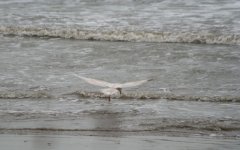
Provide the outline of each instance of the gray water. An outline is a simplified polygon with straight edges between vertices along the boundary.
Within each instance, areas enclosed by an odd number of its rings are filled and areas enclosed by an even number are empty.
[[[165,134],[173,136],[180,135],[186,136],[199,135],[221,138],[239,138],[240,134],[240,50],[239,41],[240,19],[239,4],[237,0],[227,1],[195,1],[191,0],[181,1],[126,1],[122,2],[113,0],[107,1],[37,1],[28,0],[24,1],[0,1],[0,133],[27,133],[50,132],[56,134],[61,134],[69,133],[73,134],[87,132],[91,135],[108,135],[117,134],[116,136],[137,134],[160,135]],[[123,95],[113,96],[111,103],[98,91],[102,88],[90,85],[73,75],[77,74],[87,77],[99,79],[111,82],[125,82],[146,79],[154,79],[138,87],[123,89]]]
[[[90,39],[116,41],[138,41],[151,42],[208,43],[231,44],[240,44],[239,28],[240,24],[240,2],[237,0],[226,1],[210,0],[186,0],[182,1],[168,0],[163,0],[159,1],[155,0],[148,1],[144,0],[127,0],[123,1],[113,0],[94,1],[76,0],[55,0],[51,1],[43,0],[26,0],[22,1],[10,0],[10,1],[0,1],[0,33],[8,35],[43,36],[79,39]]]
[[[37,130],[43,128],[47,130],[72,130],[83,131],[87,130],[94,131],[103,130],[129,132],[177,130],[192,130],[196,132],[205,132],[209,134],[213,132],[224,131],[220,135],[228,131],[236,131],[230,136],[239,136],[240,115],[239,94],[239,72],[239,52],[236,45],[210,45],[188,44],[107,42],[86,41],[55,39],[49,39],[17,37],[1,37],[1,47],[1,98],[0,109],[2,130],[7,129],[21,130],[26,129]],[[99,92],[101,88],[90,85],[76,77],[73,74],[105,80],[111,82],[124,82],[150,78],[154,80],[137,87],[124,89],[124,95],[113,96],[113,100],[109,103]]]

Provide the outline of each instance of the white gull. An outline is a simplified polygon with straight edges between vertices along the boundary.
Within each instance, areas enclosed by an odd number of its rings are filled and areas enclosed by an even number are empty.
[[[111,96],[118,93],[118,91],[121,95],[122,93],[122,88],[126,88],[131,87],[138,86],[148,81],[150,81],[153,79],[142,80],[130,82],[122,83],[110,83],[105,81],[89,78],[85,77],[75,74],[73,75],[89,83],[90,84],[102,87],[106,87],[105,89],[101,89],[100,91],[107,96],[109,101],[111,100]]]

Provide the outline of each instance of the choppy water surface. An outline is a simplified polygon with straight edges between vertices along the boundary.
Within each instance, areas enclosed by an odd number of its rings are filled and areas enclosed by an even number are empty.
[[[39,1],[27,0],[25,1],[0,1],[0,133],[47,132],[67,132],[76,133],[91,132],[90,135],[97,134],[111,135],[116,133],[128,135],[146,133],[152,135],[156,134],[187,135],[205,135],[213,137],[240,138],[240,82],[239,9],[239,2],[235,0],[226,2],[222,1],[196,1],[192,0],[180,1],[130,1],[125,2],[113,1]],[[146,79],[154,79],[138,87],[123,89],[123,95],[115,95],[110,103],[99,91],[100,88],[90,85],[74,76],[74,74],[114,82],[125,82]]]
[[[240,3],[238,0],[224,1],[213,0],[209,1],[203,0],[186,0],[182,1],[168,0],[163,0],[159,1],[155,0],[148,1],[144,0],[137,1],[133,0],[129,0],[122,2],[114,0],[94,1],[73,0],[67,1],[60,0],[56,1],[46,1],[30,0],[18,1],[12,0],[10,1],[0,1],[0,33],[10,35],[41,36],[81,39],[89,39],[115,41],[139,41],[152,42],[207,43],[232,44],[240,44],[240,37],[239,33],[240,29],[240,11],[239,13]]]
[[[18,130],[45,130],[103,131],[144,132],[178,130],[189,130],[195,132],[217,133],[220,135],[228,133],[232,136],[239,136],[240,115],[239,94],[239,55],[238,46],[180,44],[146,43],[104,42],[85,41],[54,39],[48,39],[13,37],[6,37],[2,36],[1,41],[1,88],[0,94],[1,98],[0,104],[1,130],[11,129]],[[101,79],[112,82],[124,82],[152,78],[153,80],[141,86],[129,89],[124,89],[124,95],[114,97],[110,103],[98,92],[99,88],[88,84],[75,77],[74,73],[89,77]]]

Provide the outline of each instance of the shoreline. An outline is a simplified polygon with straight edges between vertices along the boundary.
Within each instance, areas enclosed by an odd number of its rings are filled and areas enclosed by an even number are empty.
[[[116,149],[120,150],[127,149],[137,150],[156,149],[167,149],[172,150],[177,149],[181,150],[186,149],[194,149],[198,150],[203,149],[230,149],[234,150],[239,148],[239,139],[226,139],[210,137],[196,136],[183,137],[169,136],[161,135],[163,136],[152,136],[140,135],[126,136],[116,137],[112,136],[80,135],[53,135],[45,133],[40,135],[35,134],[29,135],[21,134],[23,135],[13,134],[0,134],[0,146],[7,150],[18,150],[25,149],[23,150],[38,149],[64,150],[67,149],[97,149],[101,150],[108,149]]]

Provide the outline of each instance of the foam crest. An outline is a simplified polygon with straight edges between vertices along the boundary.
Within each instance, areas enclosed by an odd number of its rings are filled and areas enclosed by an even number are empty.
[[[206,32],[169,32],[145,31],[134,30],[114,29],[94,29],[90,30],[85,28],[73,27],[52,27],[54,26],[46,27],[24,26],[0,26],[0,34],[9,35],[20,36],[41,37],[52,38],[50,37],[59,38],[73,39],[86,40],[90,40],[113,41],[119,41],[142,42],[160,42],[183,43],[187,43],[210,44],[240,44],[240,35],[236,34],[231,34],[227,35],[223,34],[214,34]]]
[[[157,100],[164,99],[168,100],[185,101],[192,101],[211,102],[240,102],[240,96],[227,96],[229,95],[223,96],[204,96],[184,95],[179,95],[172,93],[161,93],[141,92],[125,92],[121,95],[113,95],[112,97],[113,99],[126,100],[132,99],[137,100]],[[35,99],[46,98],[58,98],[65,97],[65,99],[67,95],[71,96],[72,95],[77,95],[79,99],[88,98],[107,98],[105,95],[99,92],[76,91],[72,93],[67,93],[62,95],[54,96],[47,92],[43,91],[0,91],[0,99],[18,99],[31,98]]]
[[[112,98],[121,99],[130,99],[149,100],[154,100],[165,99],[169,100],[186,101],[193,101],[212,102],[240,102],[240,97],[238,96],[202,96],[184,95],[177,95],[173,93],[149,93],[145,92],[147,93],[123,93],[122,95],[116,96],[112,96]],[[102,93],[96,92],[89,92],[81,91],[77,91],[71,94],[77,94],[80,98],[107,98]]]
[[[0,99],[17,99],[32,98],[36,99],[41,98],[49,98],[53,97],[49,94],[43,91],[0,91]]]

